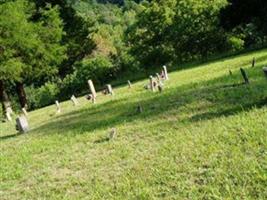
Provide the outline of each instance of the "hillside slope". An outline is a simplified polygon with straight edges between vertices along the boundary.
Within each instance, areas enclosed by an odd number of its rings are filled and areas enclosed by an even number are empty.
[[[79,98],[80,106],[73,107],[71,101],[62,103],[62,111],[61,115],[55,115],[56,107],[52,106],[29,113],[29,122],[32,130],[27,134],[16,135],[14,122],[0,124],[0,191],[1,199],[141,199],[267,199],[267,119],[267,80],[264,76],[261,69],[267,62],[267,49],[243,55],[219,60],[170,73],[170,80],[166,82],[163,93],[147,91],[143,87],[149,80],[140,81],[134,84],[131,90],[126,86],[114,89],[115,97],[99,95],[96,106],[84,98]],[[244,67],[248,73],[251,85],[231,86],[243,81],[239,71],[239,67]],[[111,141],[106,140],[109,131],[113,128],[117,129],[117,137]],[[251,69],[251,59],[256,56],[256,67]],[[142,106],[144,112],[137,114],[136,109],[138,105]],[[233,76],[229,76],[229,69],[233,72]]]

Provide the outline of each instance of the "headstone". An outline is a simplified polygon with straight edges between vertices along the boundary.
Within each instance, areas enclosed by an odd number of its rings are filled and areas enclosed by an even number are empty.
[[[12,121],[11,113],[10,112],[6,112],[6,118],[8,121]]]
[[[267,67],[263,67],[263,71],[267,79]]]
[[[252,67],[254,67],[256,62],[255,56],[252,61]]]
[[[143,109],[141,105],[138,105],[137,108],[137,113],[142,113],[143,111]]]
[[[25,116],[28,116],[28,114],[25,107],[21,109],[23,110],[22,111]]]
[[[244,80],[245,85],[246,84],[249,84],[249,80],[247,74],[243,68],[240,68],[241,73]]]
[[[96,99],[96,93],[94,85],[92,81],[93,80],[88,80],[88,83],[90,91],[92,95],[92,102],[95,103]]]
[[[156,75],[158,83],[160,83],[161,79],[160,75],[157,73],[156,74]]]
[[[117,133],[116,128],[112,128],[112,129],[109,134],[109,140],[111,140],[115,138],[116,136],[116,131]]]
[[[11,114],[13,114],[13,111],[11,107],[9,105],[6,109],[6,113],[7,112]]]
[[[154,93],[155,89],[154,84],[154,80],[153,76],[151,76],[149,77],[150,81],[150,88]]]
[[[21,133],[25,133],[29,131],[29,127],[27,119],[23,114],[21,117],[20,115],[20,117],[16,119],[16,126],[19,132]]]
[[[167,68],[164,64],[163,68],[164,74],[164,78],[165,80],[169,80]]]
[[[56,106],[57,108],[57,112],[58,114],[61,113],[61,109],[58,101],[55,101]]]
[[[73,94],[71,97],[71,100],[74,106],[78,106],[79,104],[77,99]]]
[[[132,88],[132,85],[129,79],[128,82],[128,87],[129,89]]]
[[[160,93],[163,92],[163,84],[161,83],[158,84],[158,89]]]
[[[108,94],[114,95],[114,93],[111,85],[109,84],[107,84],[106,87]]]

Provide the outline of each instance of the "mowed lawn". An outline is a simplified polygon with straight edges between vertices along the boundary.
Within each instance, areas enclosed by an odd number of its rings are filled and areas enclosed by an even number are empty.
[[[61,104],[62,114],[56,115],[55,105],[29,113],[30,132],[23,135],[16,135],[15,123],[0,123],[0,196],[0,200],[32,199],[166,199],[267,199],[267,80],[262,73],[262,67],[267,64],[267,49],[242,55],[219,60],[178,70],[169,74],[170,80],[166,81],[163,93],[147,91],[143,87],[149,80],[144,80],[133,84],[133,89],[128,89],[127,85],[114,89],[115,96],[106,96],[99,94],[95,106],[83,97],[79,98],[80,106],[74,107],[70,101]],[[243,81],[239,70],[240,66],[246,70],[250,79],[250,85],[232,86]],[[113,127],[117,129],[117,137],[111,141],[106,138]],[[251,69],[251,59],[256,57],[256,66]],[[136,112],[139,104],[143,109],[142,113]],[[229,69],[234,74],[229,76]]]

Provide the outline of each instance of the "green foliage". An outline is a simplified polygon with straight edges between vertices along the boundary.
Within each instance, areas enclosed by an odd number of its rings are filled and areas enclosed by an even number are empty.
[[[29,87],[28,87],[26,91],[26,92],[28,95],[28,103],[29,109],[33,109],[40,108],[45,106],[50,105],[55,102],[55,101],[60,93],[58,85],[56,83],[52,83],[48,82],[39,88]]]
[[[132,42],[132,52],[143,65],[147,67],[153,64],[160,65],[175,60],[184,61],[213,54],[221,50],[226,38],[226,37],[222,29],[218,29],[218,14],[221,8],[226,5],[226,0],[213,0],[212,2],[191,0],[169,0],[165,1],[152,1],[150,5],[144,9],[144,11],[138,14],[136,23],[131,27],[129,40]]]
[[[0,5],[0,40],[1,46],[0,63],[1,67],[0,72],[0,80],[19,81],[37,81],[47,79],[56,73],[58,64],[62,62],[65,57],[65,48],[60,44],[63,34],[62,25],[62,21],[59,16],[57,7],[48,6],[44,9],[40,11],[41,18],[36,22],[32,22],[31,18],[36,11],[34,5],[22,0],[18,0],[1,4]]]

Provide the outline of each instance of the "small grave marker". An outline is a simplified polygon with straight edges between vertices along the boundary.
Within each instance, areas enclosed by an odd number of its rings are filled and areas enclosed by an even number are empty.
[[[254,67],[256,62],[255,56],[252,61],[252,67]]]
[[[143,109],[141,105],[138,105],[137,108],[137,113],[142,113],[143,111]]]
[[[263,71],[267,79],[267,67],[263,67]]]
[[[129,79],[128,82],[128,88],[131,89],[132,87],[132,85]]]
[[[13,111],[11,107],[9,105],[6,109],[6,113],[7,112],[11,114],[13,114]]]
[[[163,66],[164,78],[165,80],[169,80],[167,68],[165,65]]]
[[[74,106],[78,106],[79,104],[77,98],[73,95],[72,94],[71,100]]]
[[[243,68],[240,68],[241,73],[244,80],[245,85],[246,84],[249,84],[249,80],[247,74]]]
[[[114,93],[111,85],[109,84],[107,84],[106,87],[107,93],[111,95],[114,95]]]
[[[8,121],[12,121],[11,113],[10,112],[6,112],[6,118]]]
[[[58,101],[55,101],[56,106],[57,108],[57,112],[58,114],[61,113],[61,109]]]
[[[17,130],[21,133],[25,133],[29,131],[29,125],[27,119],[23,114],[21,117],[20,115],[20,117],[16,119],[16,124]]]
[[[112,128],[112,130],[110,132],[108,138],[109,136],[109,140],[111,140],[115,138],[117,133],[116,128]]]
[[[90,91],[92,95],[92,102],[95,103],[96,101],[96,96],[97,96],[94,85],[92,81],[93,80],[88,80],[88,83]]]
[[[22,108],[22,111],[25,116],[29,116],[28,115],[26,108],[24,108],[26,107]]]

